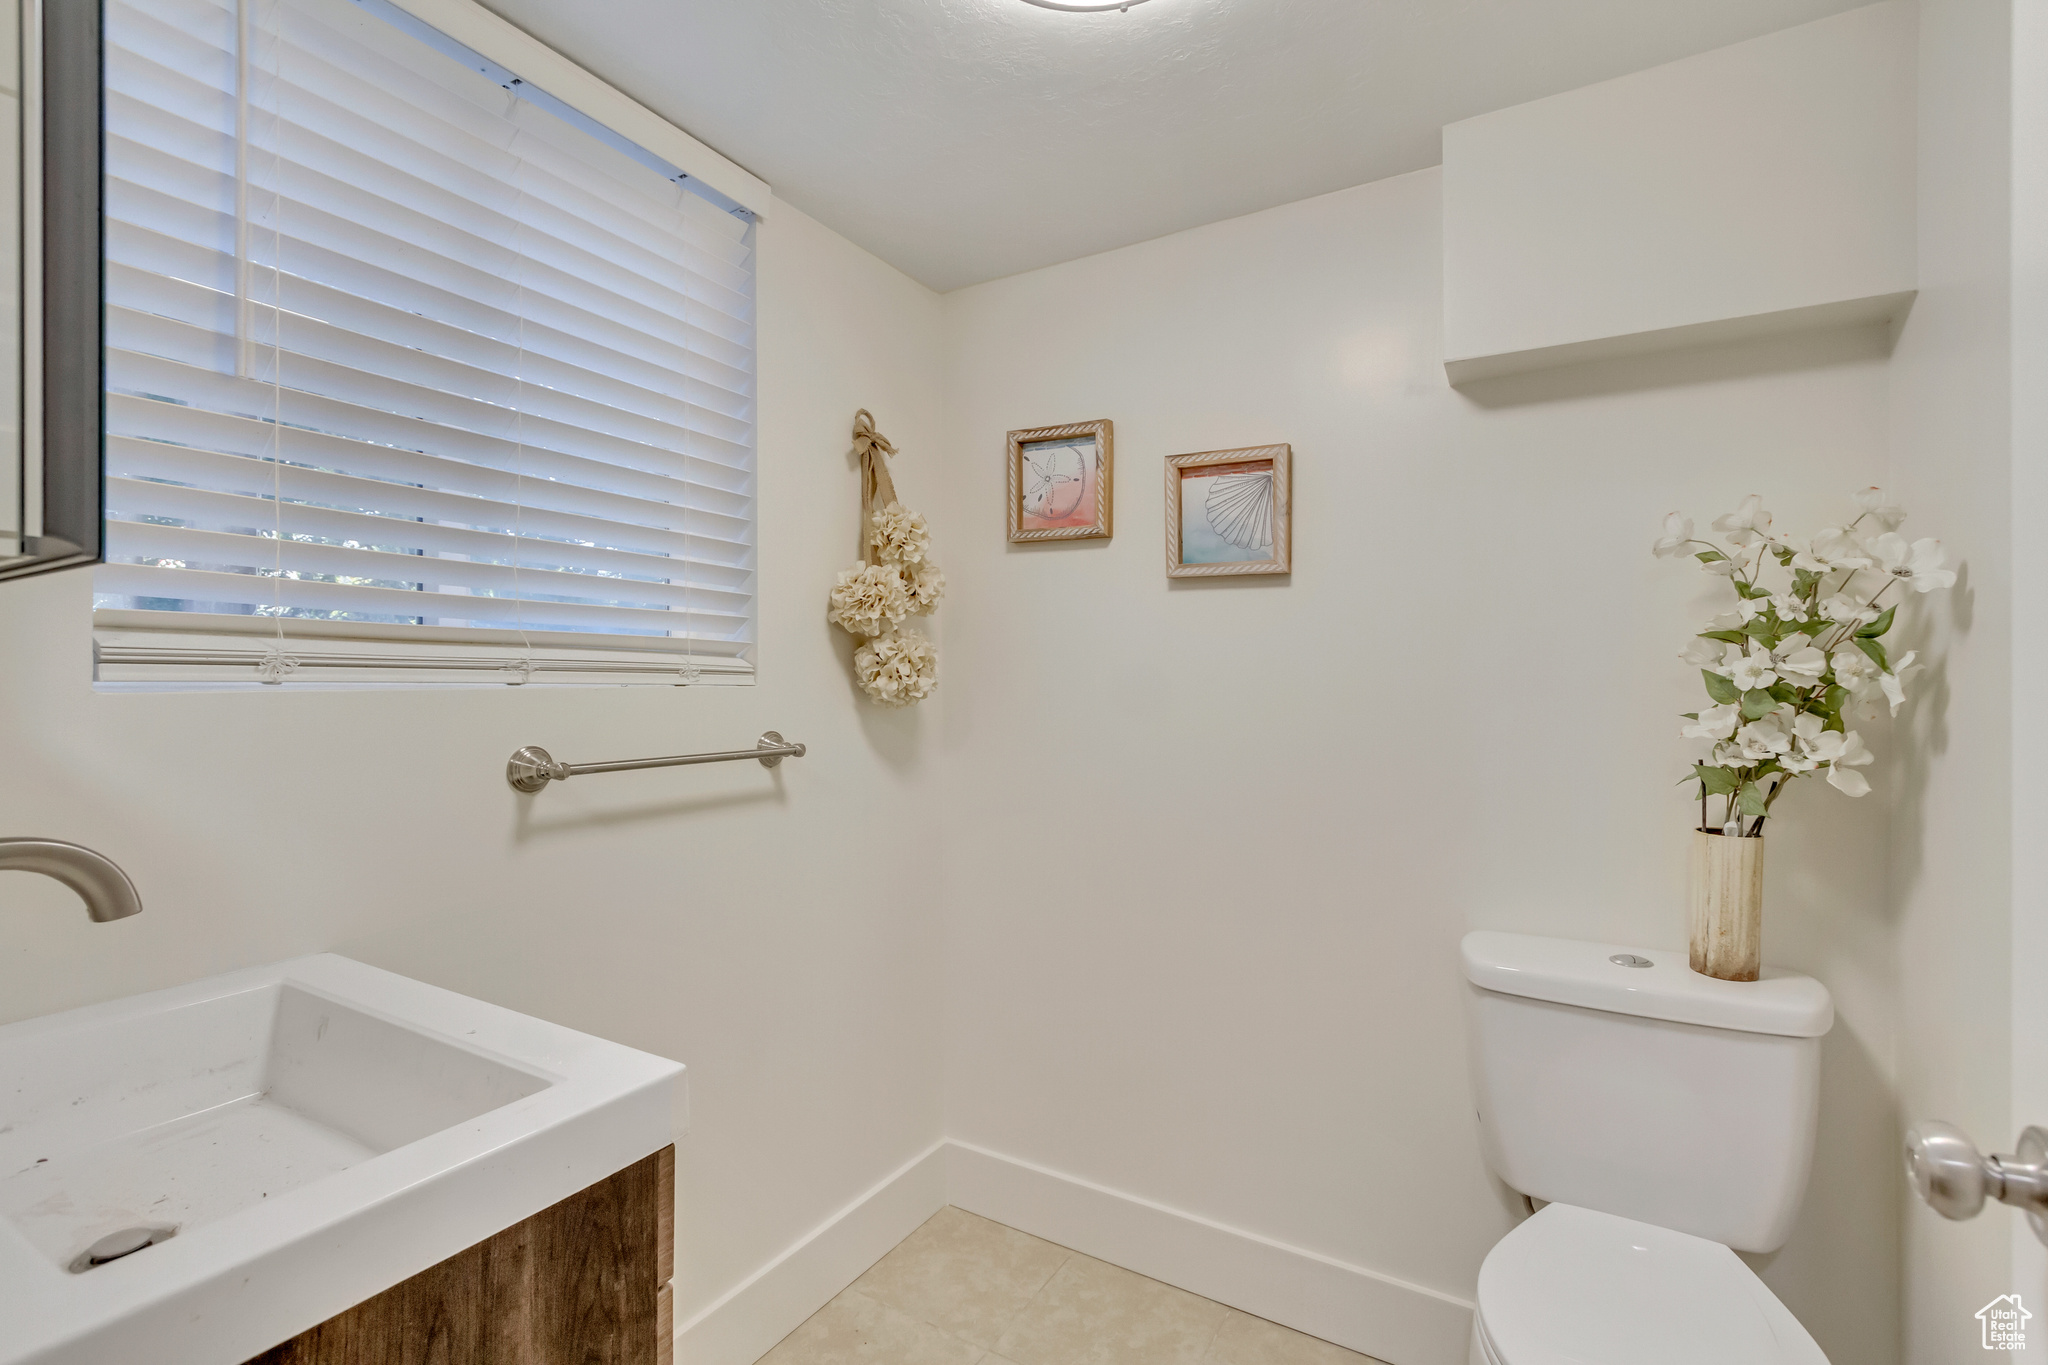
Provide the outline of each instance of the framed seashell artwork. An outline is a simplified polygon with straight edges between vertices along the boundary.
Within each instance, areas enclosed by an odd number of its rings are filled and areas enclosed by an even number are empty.
[[[1291,573],[1291,446],[1281,445],[1193,453],[1169,457],[1166,462],[1165,524],[1168,577],[1198,577]]]
[[[1007,525],[1010,542],[1111,537],[1112,533],[1113,457],[1112,422],[1104,420],[1013,431],[1007,434]]]

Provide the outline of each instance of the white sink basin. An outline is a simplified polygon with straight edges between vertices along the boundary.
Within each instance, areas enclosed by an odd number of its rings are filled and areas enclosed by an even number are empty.
[[[234,1365],[668,1145],[681,1065],[330,955],[322,954],[0,1028],[0,1365],[143,1361],[156,1365]],[[110,1233],[156,1229],[154,1245],[94,1266],[86,1253]]]

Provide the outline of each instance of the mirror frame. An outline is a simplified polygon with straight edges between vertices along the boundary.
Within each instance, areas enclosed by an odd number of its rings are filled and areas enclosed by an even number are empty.
[[[98,562],[104,549],[103,72],[101,0],[20,0],[22,12],[21,452],[26,555],[0,563],[0,580]]]

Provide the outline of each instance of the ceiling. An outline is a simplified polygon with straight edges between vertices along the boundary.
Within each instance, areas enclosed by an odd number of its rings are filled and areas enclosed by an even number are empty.
[[[1148,0],[1125,12],[1066,14],[1008,0],[484,0],[489,7],[771,183],[778,196],[935,289],[948,290],[1438,163],[1440,125],[1854,8],[1860,0]]]

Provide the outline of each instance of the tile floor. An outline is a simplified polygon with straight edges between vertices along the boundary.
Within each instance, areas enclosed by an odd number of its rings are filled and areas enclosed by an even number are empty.
[[[764,1356],[758,1365],[1121,1365],[1380,1365],[1372,1359],[951,1207],[935,1215]]]

